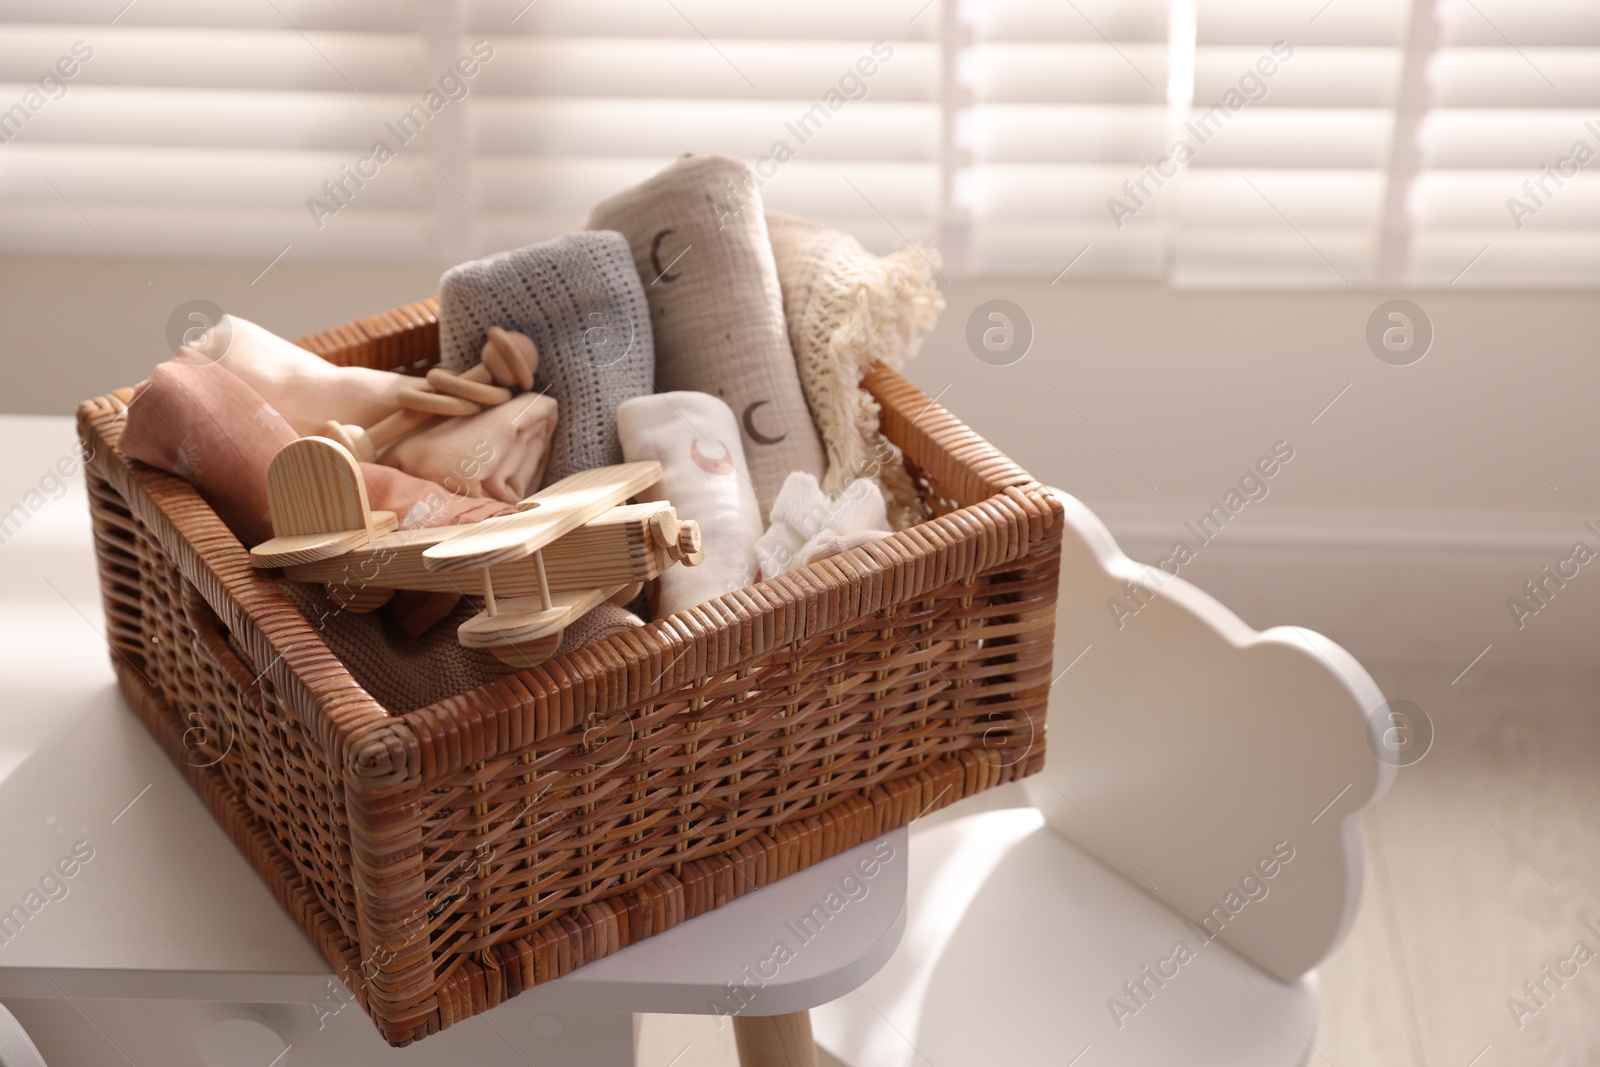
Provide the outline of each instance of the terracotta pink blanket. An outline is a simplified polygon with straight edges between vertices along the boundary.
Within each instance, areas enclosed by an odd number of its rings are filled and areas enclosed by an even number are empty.
[[[266,471],[278,449],[299,436],[280,411],[242,380],[212,364],[195,365],[176,359],[158,365],[150,378],[138,386],[130,404],[118,448],[125,455],[180,476],[193,483],[247,548],[273,535],[266,505]],[[387,466],[363,463],[362,468],[372,509],[394,511],[404,528],[451,525],[514,511],[502,501],[452,494],[442,486]]]
[[[265,489],[267,467],[280,447],[299,437],[278,409],[239,378],[211,364],[190,364],[177,359],[159,365],[148,380],[138,386],[126,412],[118,449],[126,456],[183,477],[193,483],[243,544],[250,547],[272,536]],[[391,710],[405,712],[515,672],[485,652],[461,647],[454,628],[479,609],[453,594],[399,591],[383,610],[365,615],[342,610],[316,585],[277,579],[277,586],[319,632],[364,689]],[[454,525],[514,511],[514,506],[498,500],[460,496],[439,485],[385,465],[361,464],[372,509],[394,511],[404,527]],[[641,623],[622,609],[603,605],[568,627],[558,654]]]

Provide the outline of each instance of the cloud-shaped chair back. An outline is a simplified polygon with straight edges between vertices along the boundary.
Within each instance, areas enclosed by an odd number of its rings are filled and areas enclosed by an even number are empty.
[[[1215,937],[1281,980],[1292,980],[1318,965],[1354,920],[1363,881],[1359,812],[1387,789],[1394,768],[1378,759],[1368,720],[1385,698],[1359,662],[1316,632],[1286,625],[1256,632],[1222,604],[1181,578],[1128,559],[1096,516],[1078,500],[1057,490],[1066,510],[1056,645],[1056,680],[1049,703],[1047,769],[1026,782],[1029,795],[1054,829],[1188,919],[1197,936]]]

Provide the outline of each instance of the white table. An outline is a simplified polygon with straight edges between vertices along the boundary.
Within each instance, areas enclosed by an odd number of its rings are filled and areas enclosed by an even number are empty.
[[[35,511],[28,490],[56,491],[48,472],[76,449],[70,419],[0,417],[0,516],[21,501],[0,536],[0,849],[0,995],[55,1066],[288,1067],[292,1065],[633,1063],[631,1012],[702,1014],[782,939],[795,941],[785,924],[810,910],[875,843],[869,843],[552,982],[405,1050],[390,1050],[297,925],[280,906],[126,706],[110,670],[81,477]],[[834,1000],[875,973],[894,951],[904,926],[908,849],[904,829],[884,837],[894,851],[860,898],[845,907],[754,995],[745,1015],[784,1015]],[[15,904],[29,917],[4,920]]]

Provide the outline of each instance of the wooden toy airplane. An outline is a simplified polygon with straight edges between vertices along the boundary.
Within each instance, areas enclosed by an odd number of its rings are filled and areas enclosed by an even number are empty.
[[[254,565],[282,568],[289,579],[322,583],[345,611],[371,611],[386,603],[396,589],[456,592],[484,597],[485,610],[457,628],[463,646],[489,649],[498,659],[516,666],[532,666],[552,656],[567,625],[606,599],[625,603],[647,582],[677,562],[695,566],[704,560],[698,524],[679,520],[670,501],[626,504],[626,499],[660,481],[661,465],[653,461],[620,464],[574,474],[519,502],[517,514],[492,517],[471,525],[397,531],[394,513],[371,511],[359,463],[341,443],[312,436],[285,444],[268,467],[267,496],[274,537],[250,550]]]

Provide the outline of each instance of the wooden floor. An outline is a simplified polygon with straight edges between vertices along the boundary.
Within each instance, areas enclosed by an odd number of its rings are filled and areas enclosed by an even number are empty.
[[[1587,1065],[1600,1063],[1600,834],[1600,677],[1532,669],[1496,671],[1479,664],[1452,686],[1448,671],[1417,669],[1374,672],[1389,699],[1409,698],[1429,713],[1437,733],[1434,748],[1419,764],[1400,770],[1394,789],[1365,816],[1369,860],[1363,910],[1352,936],[1321,970],[1324,994],[1318,1063],[1380,1067],[1468,1067]],[[1579,940],[1597,956],[1560,985],[1541,970],[1557,971]],[[1550,990],[1531,998],[1521,987],[1529,980]],[[1514,1016],[1507,1002],[1513,997],[1532,1010]]]
[[[731,1026],[726,1024],[719,1028],[716,1019],[706,1016],[643,1015],[637,1027],[637,1064],[641,1067],[739,1067]],[[818,1049],[818,1067],[855,1067],[846,1065]]]
[[[1581,675],[1536,669],[1498,670],[1480,663],[1452,686],[1450,670],[1431,667],[1372,670],[1387,697],[1412,700],[1427,712],[1435,727],[1435,745],[1421,762],[1400,770],[1393,790],[1364,817],[1368,860],[1362,910],[1351,936],[1321,969],[1323,1015],[1308,1063],[1325,1067],[1557,1067],[1600,1064],[1600,907],[1600,673]],[[706,1017],[645,1016],[639,1029],[642,1067],[736,1067],[731,1030]],[[1542,971],[1556,972],[1580,940],[1596,955],[1559,986]],[[1522,983],[1542,981],[1549,992],[1529,997]],[[1530,1010],[1514,1018],[1507,1001],[1515,997]]]

